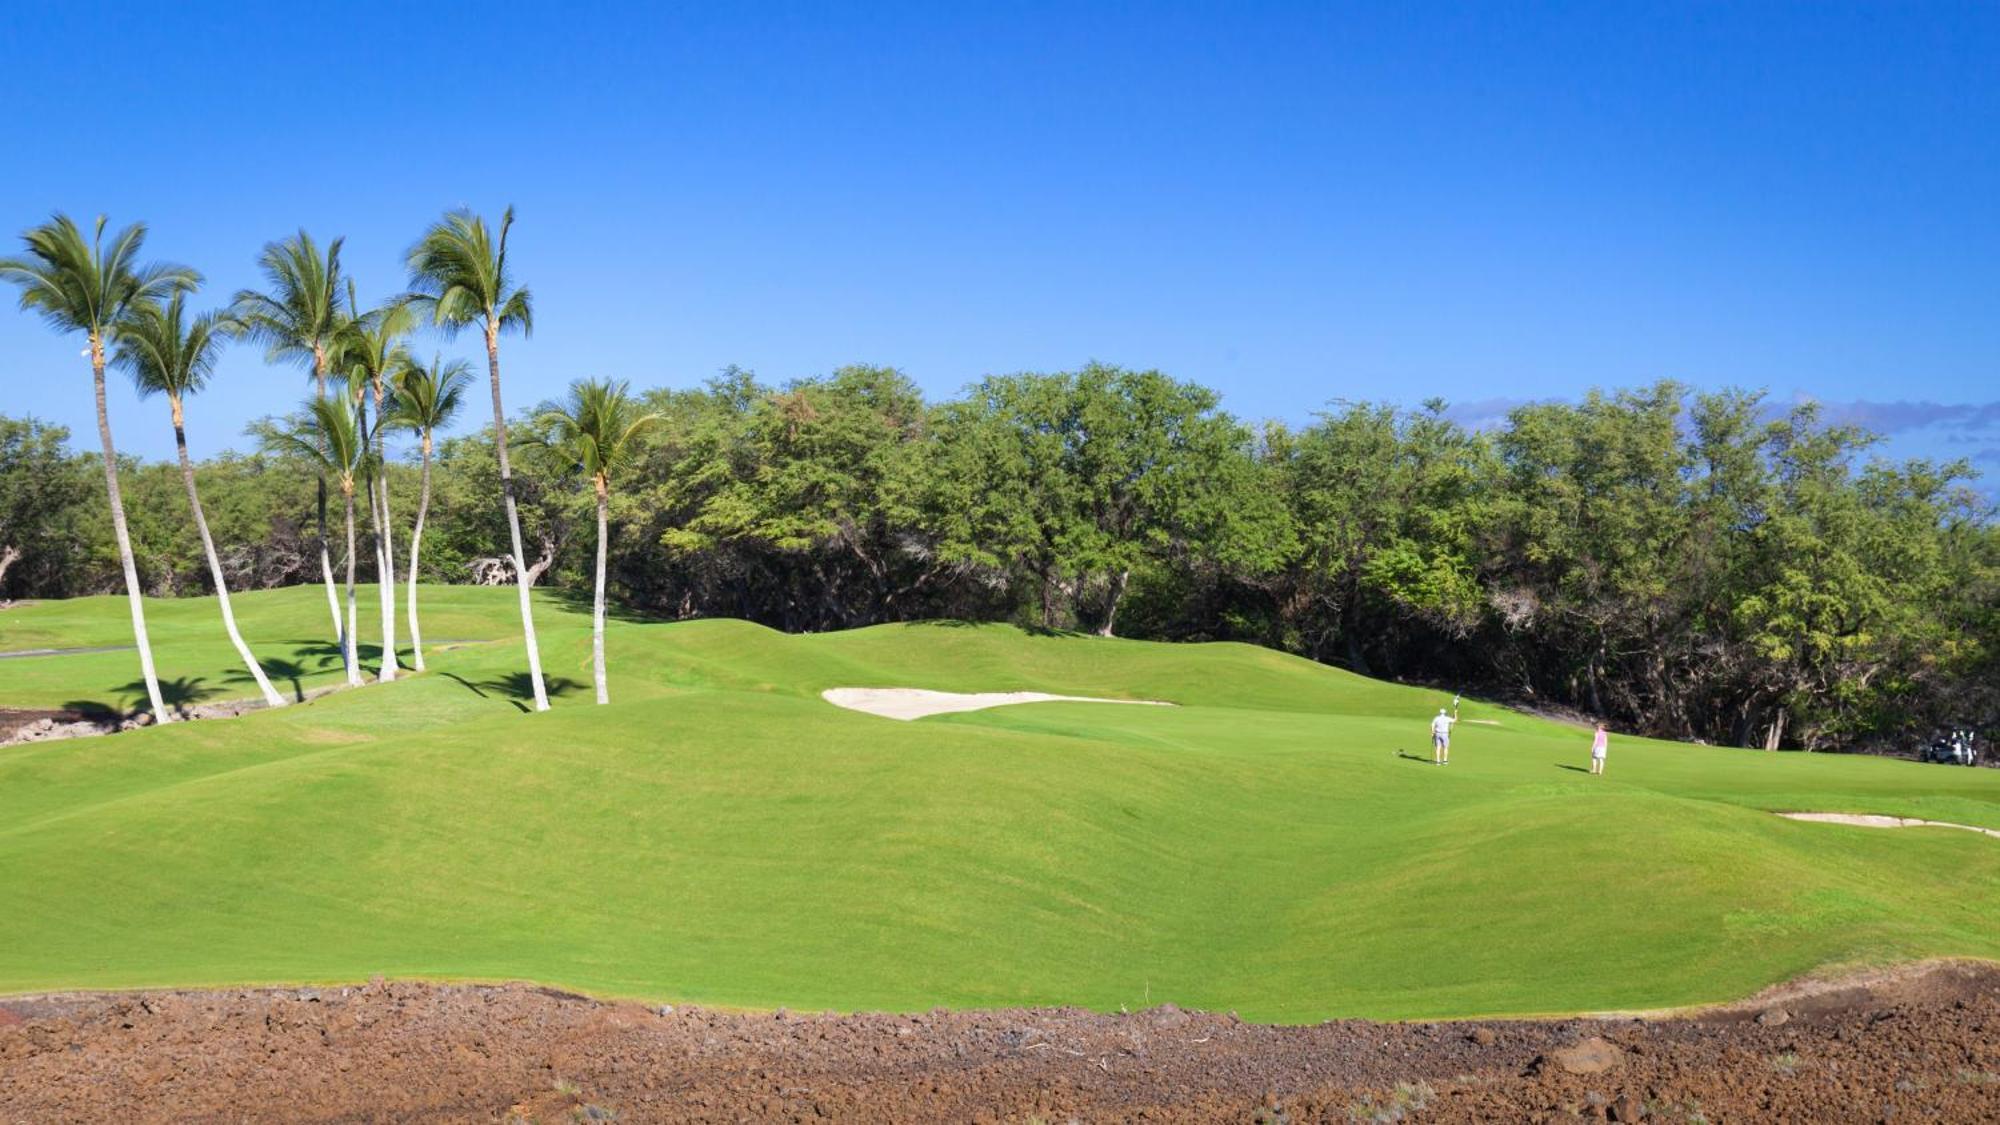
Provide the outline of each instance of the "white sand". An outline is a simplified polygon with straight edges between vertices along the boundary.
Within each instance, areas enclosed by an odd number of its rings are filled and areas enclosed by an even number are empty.
[[[909,721],[933,715],[974,711],[1008,705],[1044,702],[1081,702],[1162,706],[1174,706],[1163,701],[1125,700],[1061,695],[1038,692],[953,693],[911,688],[832,688],[821,693],[825,700],[840,707],[898,720]]]
[[[1779,812],[1780,816],[1796,820],[1878,828],[1941,827],[1970,831],[2000,838],[2000,830],[1953,823],[1883,815],[1810,812]]]

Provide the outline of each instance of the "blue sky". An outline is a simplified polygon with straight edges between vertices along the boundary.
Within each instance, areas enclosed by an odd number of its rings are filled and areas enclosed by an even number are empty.
[[[1160,369],[1216,387],[1237,415],[1302,420],[1331,399],[1448,400],[1481,417],[1508,403],[1673,378],[1701,387],[1739,385],[1842,404],[1845,416],[1894,430],[1893,452],[1975,456],[2000,469],[2000,7],[1989,5],[1534,4],[576,6],[563,12],[493,3],[472,6],[16,5],[0,24],[10,94],[0,119],[0,231],[16,232],[56,210],[150,222],[153,253],[201,268],[211,303],[253,281],[258,247],[303,226],[322,238],[342,233],[365,302],[402,287],[401,252],[446,207],[519,208],[515,260],[538,300],[538,332],[503,348],[510,405],[524,408],[583,375],[690,386],[735,362],[775,382],[862,361],[898,366],[939,397],[986,373],[1068,368],[1090,359]],[[90,394],[79,346],[8,305],[0,310],[0,411],[57,420],[90,437]],[[241,347],[190,416],[197,454],[243,444],[244,422],[292,406],[306,380]],[[171,452],[163,408],[118,389],[111,407],[121,446],[155,457]],[[472,339],[417,346],[470,355]]]

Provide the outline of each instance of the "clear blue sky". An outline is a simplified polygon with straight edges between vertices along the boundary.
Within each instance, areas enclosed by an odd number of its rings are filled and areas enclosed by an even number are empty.
[[[252,281],[257,248],[302,226],[323,238],[342,233],[366,301],[402,287],[401,252],[446,207],[519,208],[515,260],[538,300],[538,333],[503,347],[511,406],[525,408],[581,375],[688,386],[735,362],[774,382],[860,362],[896,365],[940,397],[989,372],[1066,369],[1090,358],[1166,370],[1217,387],[1237,415],[1301,420],[1330,399],[1448,399],[1475,416],[1503,403],[1670,378],[1820,398],[1898,432],[1895,451],[1974,455],[1999,474],[2000,324],[2000,7],[1985,5],[1534,4],[578,6],[229,6],[15,5],[0,24],[9,91],[0,118],[0,229],[10,235],[57,210],[151,223],[151,251],[204,270],[211,302]],[[58,338],[9,303],[0,312],[0,410],[67,423],[90,441],[90,394],[77,340]],[[241,347],[190,416],[197,453],[241,445],[246,420],[292,406],[306,380]],[[170,453],[163,408],[119,390],[112,403],[120,445],[154,457]]]

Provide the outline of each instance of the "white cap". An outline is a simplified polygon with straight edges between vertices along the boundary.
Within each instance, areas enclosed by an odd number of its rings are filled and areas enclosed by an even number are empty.
[[[1439,711],[1439,715],[1443,715],[1447,714],[1447,708],[1441,707]]]

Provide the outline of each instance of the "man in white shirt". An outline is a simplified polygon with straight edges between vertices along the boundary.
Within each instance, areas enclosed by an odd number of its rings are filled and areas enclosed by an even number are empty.
[[[1456,721],[1445,708],[1441,708],[1431,724],[1434,754],[1434,764],[1443,765],[1449,762],[1449,742],[1451,725]]]

